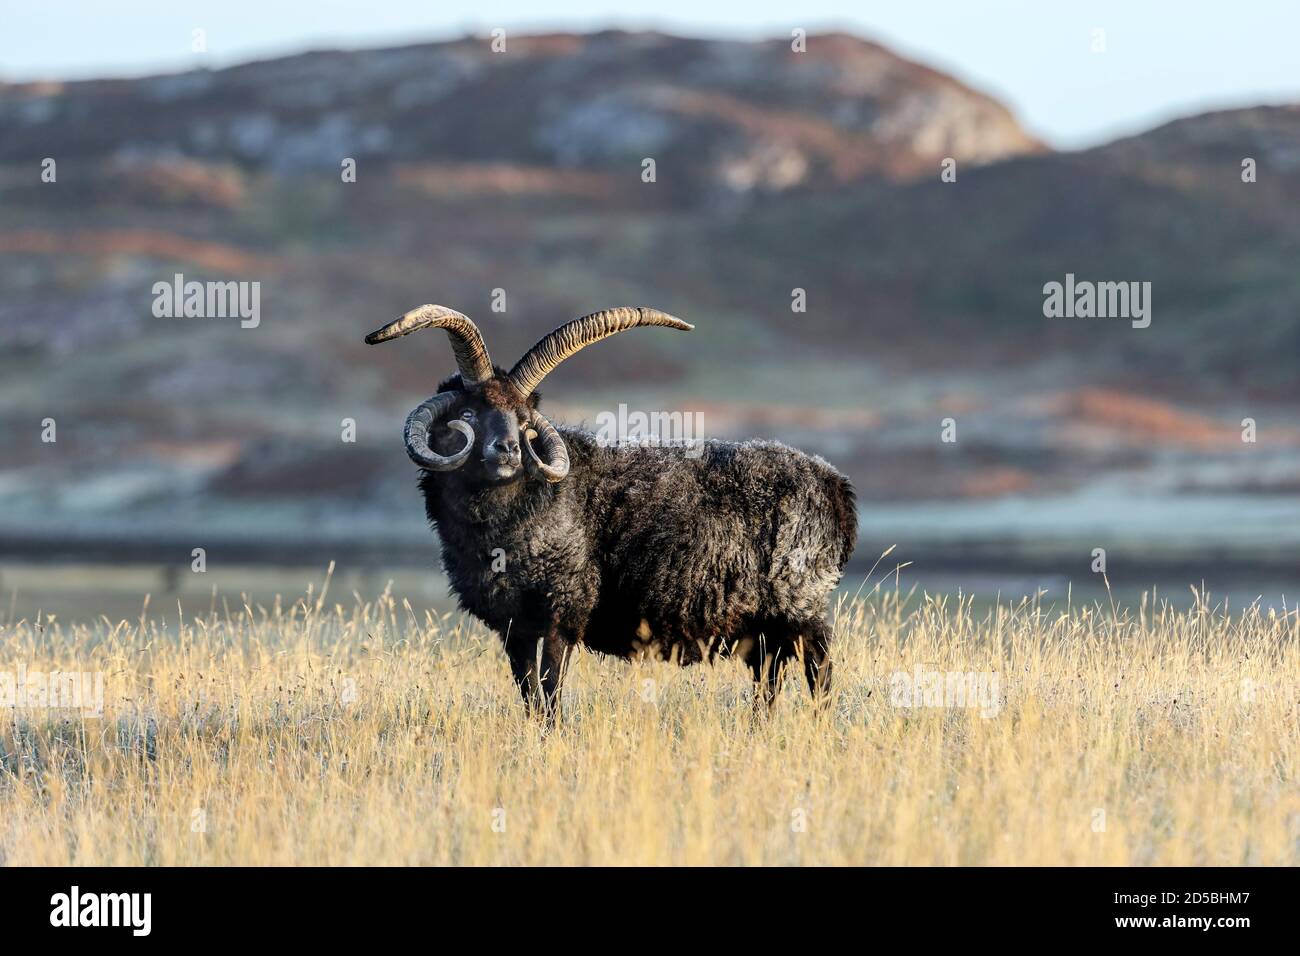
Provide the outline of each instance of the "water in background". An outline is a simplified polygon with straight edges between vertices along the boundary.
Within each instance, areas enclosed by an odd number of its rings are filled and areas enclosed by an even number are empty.
[[[187,568],[176,573],[156,565],[0,564],[0,626],[24,619],[84,624],[139,620],[143,613],[172,627],[182,616],[187,620],[273,606],[278,599],[286,606],[310,594],[317,600],[328,580],[325,605],[349,608],[357,601],[371,601],[388,590],[400,601],[407,600],[420,620],[427,610],[438,614],[458,613],[446,579],[431,557],[429,568],[336,567],[331,574],[327,567],[232,566],[197,574]],[[1193,591],[1209,596],[1209,604],[1235,612],[1257,601],[1266,608],[1294,610],[1300,598],[1300,580],[1242,578],[1231,575],[1205,581],[1162,579],[1111,580],[1109,589],[1099,576],[1088,573],[1071,577],[996,570],[927,572],[883,562],[869,576],[865,567],[847,573],[839,592],[842,597],[870,599],[896,589],[918,603],[925,594],[970,600],[977,609],[1038,597],[1044,605],[1059,608],[1087,605],[1137,607],[1145,595],[1182,610],[1196,601]]]

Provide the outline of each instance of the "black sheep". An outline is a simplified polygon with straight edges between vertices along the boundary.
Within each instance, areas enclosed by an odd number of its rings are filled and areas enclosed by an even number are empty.
[[[689,664],[725,653],[743,657],[753,673],[761,700],[773,703],[785,662],[801,656],[811,692],[821,699],[830,689],[828,603],[857,539],[854,494],[849,481],[824,461],[776,442],[703,442],[695,446],[602,443],[589,431],[554,427],[538,410],[537,384],[561,361],[601,338],[642,325],[691,330],[690,324],[652,309],[622,308],[596,313],[566,324],[542,339],[509,373],[492,365],[477,326],[459,312],[428,304],[366,337],[372,345],[430,326],[448,331],[460,370],[408,416],[405,434],[407,451],[424,471],[420,480],[427,516],[441,537],[444,567],[461,605],[500,635],[524,701],[554,719],[569,655],[579,645],[624,659],[643,652]]]

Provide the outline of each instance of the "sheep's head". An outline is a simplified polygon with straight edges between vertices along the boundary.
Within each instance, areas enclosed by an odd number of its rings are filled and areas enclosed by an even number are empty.
[[[475,457],[486,479],[502,483],[520,477],[525,462],[530,473],[549,482],[560,482],[569,472],[569,456],[559,432],[538,410],[536,390],[545,376],[568,357],[602,338],[639,326],[663,326],[688,331],[694,327],[668,314],[646,308],[620,308],[598,312],[569,322],[542,338],[508,373],[493,367],[481,333],[470,319],[456,311],[435,305],[424,305],[365,337],[367,344],[378,344],[424,328],[442,328],[448,332],[460,374],[442,384],[437,393],[412,411],[406,420],[405,443],[410,458],[423,469],[441,472],[459,469]]]

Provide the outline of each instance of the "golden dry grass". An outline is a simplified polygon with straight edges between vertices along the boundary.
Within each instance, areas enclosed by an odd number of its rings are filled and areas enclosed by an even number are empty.
[[[836,703],[820,718],[793,674],[773,715],[754,720],[747,677],[738,663],[683,669],[652,662],[620,663],[582,654],[571,672],[564,723],[549,735],[523,714],[496,639],[475,624],[418,613],[390,596],[340,605],[313,595],[289,605],[159,624],[155,618],[89,627],[16,623],[0,629],[0,669],[103,671],[106,692],[103,718],[69,719],[46,711],[0,712],[0,861],[11,864],[1293,864],[1300,862],[1298,615],[1251,609],[1228,618],[1201,603],[1192,611],[1047,610],[1030,602],[976,615],[968,604],[886,592],[843,603],[836,613]],[[997,673],[997,715],[969,707],[901,708],[891,703],[891,673],[925,671]]]

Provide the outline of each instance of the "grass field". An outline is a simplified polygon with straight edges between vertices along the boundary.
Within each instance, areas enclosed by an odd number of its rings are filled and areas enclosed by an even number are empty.
[[[562,726],[547,734],[522,711],[496,638],[471,621],[419,611],[386,593],[374,601],[310,593],[301,600],[180,620],[150,610],[138,620],[87,626],[18,621],[0,628],[0,671],[33,673],[99,672],[103,679],[103,716],[30,707],[0,712],[0,862],[12,864],[1300,864],[1300,619],[1294,611],[1247,609],[1226,616],[1201,599],[1192,610],[1039,607],[1031,601],[978,612],[963,602],[877,589],[836,609],[835,706],[819,716],[794,671],[773,713],[754,717],[747,675],[736,662],[681,670],[658,662],[621,663],[582,654],[571,671]]]

